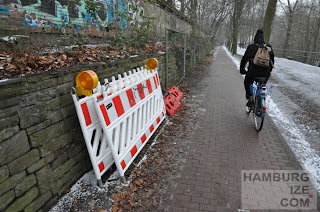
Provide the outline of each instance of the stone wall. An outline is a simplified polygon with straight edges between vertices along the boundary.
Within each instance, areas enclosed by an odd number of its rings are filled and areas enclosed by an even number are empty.
[[[71,87],[75,86],[75,76],[83,70],[94,70],[98,75],[101,82],[106,78],[128,71],[133,68],[142,66],[144,60],[150,57],[155,57],[159,59],[159,72],[161,83],[165,78],[165,54],[158,55],[148,55],[90,66],[50,71],[37,75],[33,75],[0,82],[0,211],[36,211],[41,208],[49,208],[62,195],[64,190],[68,188],[85,173],[92,169],[70,92]],[[169,74],[170,84],[175,83],[178,74],[174,55],[169,55]]]

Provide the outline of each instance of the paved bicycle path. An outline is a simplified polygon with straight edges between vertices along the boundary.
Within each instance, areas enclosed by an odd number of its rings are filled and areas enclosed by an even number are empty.
[[[238,69],[226,53],[223,48],[219,47],[214,57],[214,61],[209,68],[208,76],[203,79],[197,92],[197,96],[203,99],[203,103],[202,108],[206,110],[205,114],[198,119],[198,125],[193,134],[186,143],[190,142],[185,149],[186,158],[180,179],[176,180],[176,187],[169,192],[172,196],[172,201],[168,202],[170,211],[236,211],[240,208],[241,200],[241,170],[292,170],[301,169],[300,165],[278,131],[268,116],[265,120],[264,126],[261,132],[257,133],[254,128],[252,116],[248,116],[245,112],[245,93],[243,83],[243,79],[239,73]]]

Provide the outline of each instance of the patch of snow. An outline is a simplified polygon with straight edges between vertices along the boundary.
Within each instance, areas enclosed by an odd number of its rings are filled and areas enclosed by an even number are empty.
[[[1,39],[7,42],[11,41],[10,42],[17,40],[18,37],[28,38],[30,36],[20,35],[12,35],[14,36],[10,36],[2,37]]]
[[[43,49],[39,51],[35,51],[35,52],[40,54],[57,53],[62,53],[66,51],[64,50],[72,50],[74,48],[78,48],[81,46],[77,45],[71,45],[69,46],[52,47],[44,49]],[[99,44],[95,45],[89,44],[88,45],[84,45],[81,47],[87,47],[91,48],[100,47],[107,47],[111,45],[107,44]]]
[[[59,201],[50,211],[51,212],[60,212],[64,210],[64,207],[71,207],[75,200],[81,197],[85,198],[92,195],[96,192],[107,191],[107,186],[101,188],[97,185],[97,181],[93,172],[93,170],[91,170],[91,171],[87,173],[82,177],[73,185],[68,193],[62,197]],[[85,188],[82,187],[85,186]]]
[[[155,44],[155,45],[160,46],[164,46],[164,43],[160,41],[157,41]]]
[[[144,161],[147,159],[147,155],[144,155],[142,159],[141,159],[137,165],[137,167],[141,167],[140,166],[143,162]]]
[[[231,52],[225,47],[227,46],[223,46],[223,48],[228,55],[230,57],[237,67],[239,70],[240,65],[240,61],[236,58],[232,56]]]
[[[303,168],[308,172],[309,172],[312,177],[317,190],[320,190],[320,166],[319,161],[320,161],[319,157],[316,152],[310,145],[306,140],[305,136],[301,132],[301,128],[297,126],[291,118],[286,115],[279,109],[277,105],[271,98],[267,98],[268,113],[273,120],[290,147],[295,155],[299,160]]]
[[[15,40],[15,38],[7,36],[6,37],[2,37],[2,40],[6,41],[6,42]]]
[[[6,78],[4,79],[0,79],[0,83],[3,82],[10,80],[11,79]]]
[[[115,170],[109,177],[107,180],[107,183],[109,181],[113,181],[119,179],[119,175],[118,170]]]

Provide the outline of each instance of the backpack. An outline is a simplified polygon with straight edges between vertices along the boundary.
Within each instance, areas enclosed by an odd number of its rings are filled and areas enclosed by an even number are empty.
[[[257,51],[253,60],[253,62],[256,66],[265,67],[269,67],[270,62],[272,66],[273,66],[272,62],[270,58],[269,52],[271,51],[271,48],[266,46],[265,44],[261,45],[256,44],[259,46],[259,47]]]

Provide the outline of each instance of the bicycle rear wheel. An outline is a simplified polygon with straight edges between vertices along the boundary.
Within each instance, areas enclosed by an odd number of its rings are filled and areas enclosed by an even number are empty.
[[[256,131],[258,132],[261,131],[262,127],[263,127],[264,115],[262,114],[263,112],[261,104],[262,104],[261,101],[261,97],[259,96],[255,96],[255,101],[256,103],[254,107],[253,113],[253,117]]]

